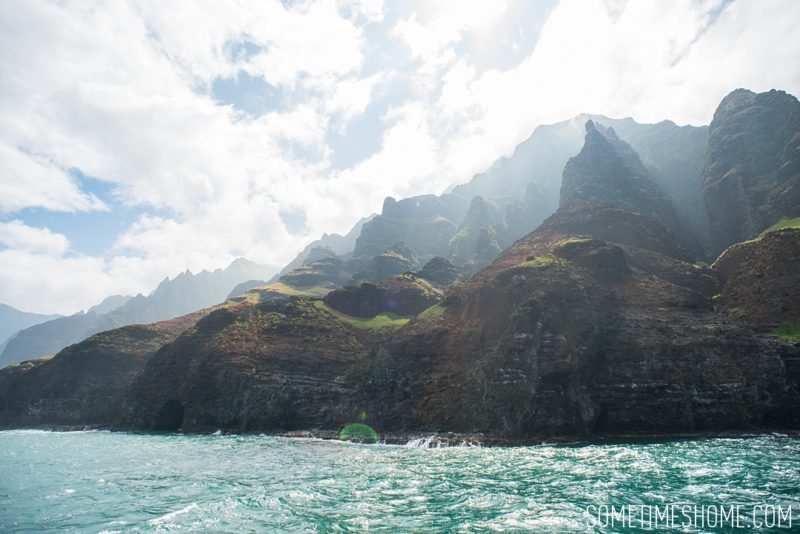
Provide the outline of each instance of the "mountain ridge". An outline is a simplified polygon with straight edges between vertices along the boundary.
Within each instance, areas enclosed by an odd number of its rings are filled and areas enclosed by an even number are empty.
[[[123,329],[107,332],[110,355],[119,353],[115,339],[140,361],[139,372],[118,371],[113,391],[89,380],[81,398],[112,397],[115,409],[103,413],[101,426],[119,429],[200,432],[331,432],[357,419],[384,434],[457,432],[517,443],[537,440],[798,430],[800,425],[800,344],[784,332],[796,327],[797,311],[787,287],[800,287],[800,275],[794,267],[800,233],[787,220],[754,241],[734,245],[710,267],[694,261],[695,251],[664,179],[615,128],[586,121],[582,145],[564,164],[557,208],[540,224],[498,251],[466,280],[444,254],[424,261],[445,244],[444,233],[434,233],[436,217],[472,211],[468,222],[446,224],[464,229],[464,238],[446,240],[463,261],[475,242],[501,239],[509,210],[479,194],[471,197],[472,210],[454,195],[385,201],[382,213],[364,225],[365,239],[344,256],[326,247],[311,247],[301,267],[284,273],[274,285],[251,290],[203,313],[154,353],[146,342],[138,346]],[[93,373],[82,369],[75,345],[52,359],[13,366],[0,371],[0,427],[42,423],[36,407],[48,406],[48,420],[77,422],[94,417],[85,402],[75,411],[72,397],[59,393],[54,360],[84,381]],[[701,189],[694,130],[676,130],[667,123],[659,127],[691,145],[690,176],[677,189],[715,200],[716,189]],[[38,376],[54,377],[48,393],[39,397],[29,381]],[[781,136],[763,138],[770,152],[783,142]],[[780,205],[766,203],[769,218],[781,214]],[[91,365],[106,373],[101,351]],[[711,227],[721,224],[718,212],[708,213]],[[787,176],[780,192],[791,191],[795,182]],[[664,134],[649,129],[648,144]],[[733,132],[737,121],[716,126]]]
[[[65,347],[81,341],[96,333],[127,325],[153,323],[184,315],[225,301],[228,295],[235,285],[256,275],[271,274],[269,269],[243,259],[233,261],[227,268],[213,271],[202,271],[195,275],[187,270],[171,279],[167,277],[147,296],[124,297],[114,296],[106,298],[102,303],[83,312],[41,323],[19,331],[6,345],[0,355],[0,367],[14,363],[56,353]]]

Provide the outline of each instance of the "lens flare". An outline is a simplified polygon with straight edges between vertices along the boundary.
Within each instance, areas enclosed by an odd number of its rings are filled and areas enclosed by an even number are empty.
[[[379,441],[379,436],[373,428],[364,423],[350,423],[343,428],[340,432],[339,438],[344,441],[350,441],[360,443],[375,443]]]

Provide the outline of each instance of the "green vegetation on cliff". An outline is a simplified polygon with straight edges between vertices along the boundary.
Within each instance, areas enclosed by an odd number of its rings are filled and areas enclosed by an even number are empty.
[[[800,217],[799,217],[789,219],[785,218],[782,219],[765,230],[759,235],[759,239],[771,232],[783,229],[790,228],[800,228]]]
[[[240,297],[235,297],[227,301],[234,305],[244,301],[254,304],[282,296],[290,296],[314,298],[320,298],[325,296],[331,289],[319,286],[299,287],[293,285],[285,282],[275,282],[275,283],[252,289],[247,292]]]
[[[407,317],[387,312],[381,313],[371,318],[364,318],[351,316],[334,309],[322,301],[315,301],[315,305],[320,309],[324,309],[339,319],[358,329],[374,331],[393,330],[404,326],[410,321],[411,317]]]
[[[549,253],[541,256],[532,256],[516,266],[518,268],[540,268],[552,265],[565,265],[568,263],[565,259],[557,257],[554,255]]]
[[[588,243],[593,239],[586,237],[569,237],[569,238],[559,241],[555,246],[556,249],[566,247],[566,246],[582,244]]]
[[[771,335],[775,336],[787,341],[794,342],[800,342],[800,324],[784,323],[773,330],[770,334]]]
[[[420,313],[417,317],[418,321],[432,322],[440,320],[444,314],[446,310],[446,308],[440,304],[436,304],[426,309]]]

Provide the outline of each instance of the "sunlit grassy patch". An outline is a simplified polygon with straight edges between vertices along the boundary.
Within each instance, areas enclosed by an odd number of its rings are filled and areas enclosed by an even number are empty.
[[[440,304],[436,304],[422,311],[417,317],[417,321],[424,321],[433,322],[437,321],[444,315],[446,308]]]
[[[371,318],[364,318],[352,316],[341,312],[332,308],[321,301],[316,301],[314,305],[331,313],[341,320],[356,328],[373,331],[392,330],[397,329],[407,324],[411,318],[402,316],[392,313],[381,313]]]
[[[778,230],[788,228],[800,228],[800,217],[796,217],[798,218],[786,219],[787,218],[782,219],[768,228],[759,235],[762,237],[768,233]]]
[[[258,289],[273,291],[292,296],[302,296],[314,298],[320,298],[325,296],[331,289],[319,286],[300,287],[281,282],[277,282]]]
[[[540,256],[531,257],[525,261],[516,265],[515,268],[540,268],[552,265],[567,265],[567,260],[560,258],[550,253],[544,255]]]
[[[257,304],[264,301],[281,295],[314,298],[323,298],[331,289],[320,286],[300,287],[281,282],[276,282],[271,284],[256,288],[251,289],[242,295],[228,300],[228,303],[233,305],[245,302],[252,304]]]
[[[784,323],[773,330],[770,334],[771,335],[778,337],[787,341],[800,342],[800,324]]]
[[[775,231],[790,228],[795,228],[800,229],[800,217],[790,219],[784,218],[774,224],[760,233],[759,235],[752,239],[742,242],[745,243],[750,243],[759,241],[765,237],[768,234]]]
[[[591,241],[591,238],[575,237],[572,237],[565,239],[556,243],[555,248],[559,248],[570,245],[586,243]]]

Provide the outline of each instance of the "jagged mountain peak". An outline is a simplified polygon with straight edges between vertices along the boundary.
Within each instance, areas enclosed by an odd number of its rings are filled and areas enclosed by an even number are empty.
[[[604,128],[598,128],[593,121],[586,121],[586,133],[584,146],[579,153],[568,161],[564,169],[561,191],[560,207],[564,207],[575,202],[585,202],[624,209],[631,212],[645,214],[654,218],[675,231],[680,228],[674,206],[654,180],[650,172],[645,166],[634,149],[627,143],[618,138],[615,131]]]

